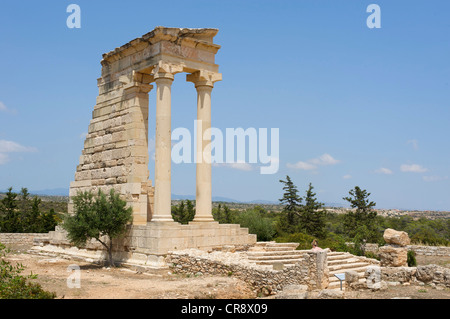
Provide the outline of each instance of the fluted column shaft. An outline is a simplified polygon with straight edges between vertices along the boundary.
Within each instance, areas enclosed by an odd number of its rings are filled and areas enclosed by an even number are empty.
[[[166,75],[156,78],[155,81],[157,86],[156,113],[155,153],[155,175],[154,214],[151,221],[173,221],[171,213],[171,87],[173,80],[173,76]]]
[[[212,214],[212,189],[211,166],[211,94],[215,82],[221,80],[221,74],[203,71],[199,71],[187,76],[187,80],[194,83],[197,91],[197,145],[196,184],[196,212],[193,222],[209,222],[214,221]]]

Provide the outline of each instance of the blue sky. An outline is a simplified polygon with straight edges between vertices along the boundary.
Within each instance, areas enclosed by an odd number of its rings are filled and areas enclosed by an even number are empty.
[[[282,196],[280,180],[289,175],[303,194],[311,181],[321,202],[343,202],[342,198],[356,185],[368,190],[379,208],[392,208],[450,210],[450,26],[448,1],[299,1],[83,1],[16,1],[0,3],[0,191],[12,185],[18,191],[22,186],[32,190],[67,188],[74,175],[98,92],[96,79],[100,76],[102,55],[159,26],[200,28],[209,27],[220,29],[214,41],[222,46],[215,58],[224,80],[215,84],[212,100],[212,126],[219,128],[280,128],[280,168],[276,175],[260,175],[259,166],[213,166],[213,195],[243,200],[276,200]],[[196,90],[179,73],[174,82],[172,92],[172,128],[185,127],[192,130],[196,112]],[[172,164],[172,193],[177,194],[195,194],[195,164]],[[72,2],[81,7],[81,29],[70,29],[66,27],[67,7]],[[366,7],[373,2],[381,7],[381,29],[368,29]],[[153,90],[150,94],[150,140],[154,137],[155,96]],[[150,180],[154,175],[154,162],[150,160]]]

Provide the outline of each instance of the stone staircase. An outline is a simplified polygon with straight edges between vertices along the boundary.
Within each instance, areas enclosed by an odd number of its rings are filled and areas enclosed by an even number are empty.
[[[254,262],[258,265],[262,265],[270,267],[275,267],[281,264],[285,267],[293,266],[294,265],[301,260],[304,251],[299,250],[295,250],[299,244],[297,243],[277,243],[273,241],[269,242],[258,242],[252,247],[247,251],[247,254],[249,261]]]
[[[282,268],[292,266],[301,260],[305,250],[296,250],[299,244],[297,243],[277,243],[273,241],[271,242],[258,242],[247,251],[248,260],[258,265],[265,266],[270,269]],[[340,289],[340,282],[338,278],[333,275],[352,270],[358,273],[360,282],[365,282],[364,274],[367,268],[371,263],[363,259],[346,252],[329,252],[327,254],[327,259],[329,274],[329,284],[328,289]],[[343,290],[345,290],[345,282],[343,282]]]
[[[278,265],[279,269],[291,266],[302,260],[302,256],[308,250],[296,250],[299,244],[297,243],[277,243],[273,241],[271,242],[258,242],[247,251],[248,260],[258,265],[266,266],[270,269],[275,269]],[[364,275],[367,267],[372,265],[371,263],[361,258],[346,252],[334,252],[328,251],[327,255],[327,259],[329,275],[329,285],[327,289],[340,289],[340,282],[338,278],[333,275],[351,270],[357,272],[359,276],[359,281],[363,283],[365,279]],[[342,283],[343,290],[345,290],[345,282]]]
[[[371,265],[370,263],[359,258],[349,253],[343,252],[329,252],[327,255],[328,266],[329,272],[329,284],[328,289],[340,289],[340,282],[338,278],[333,275],[340,273],[344,273],[351,270],[358,273],[360,282],[365,282],[364,274],[367,268],[367,267]],[[342,289],[345,290],[345,280],[342,284]]]

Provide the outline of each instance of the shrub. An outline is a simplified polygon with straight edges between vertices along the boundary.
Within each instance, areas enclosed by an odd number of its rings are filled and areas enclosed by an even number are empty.
[[[299,243],[299,246],[296,248],[299,250],[305,250],[310,249],[312,248],[311,244],[315,237],[302,233],[294,233],[292,234],[286,234],[286,235],[275,238],[275,241],[280,243],[293,242]],[[319,240],[319,245],[321,248],[321,244]]]
[[[256,234],[258,241],[268,241],[272,240],[276,232],[273,223],[271,219],[266,217],[263,217],[259,211],[249,210],[238,215],[237,220],[241,226],[249,229],[249,233]]]
[[[413,250],[409,250],[407,253],[407,261],[408,267],[415,267],[417,266],[417,262],[415,256],[415,252]]]
[[[328,248],[332,251],[349,251],[349,247],[347,246],[343,237],[339,235],[332,233],[328,233],[326,238],[317,238],[307,234],[298,232],[291,234],[286,234],[276,237],[274,240],[281,243],[286,242],[293,242],[300,243],[296,250],[306,250],[312,248],[311,243],[315,238],[318,242],[318,246],[323,249]]]
[[[1,260],[0,265],[0,299],[53,299],[56,297],[55,293],[43,290],[40,284],[28,281],[31,279],[36,279],[38,275],[33,275],[23,276],[19,274],[25,269],[20,263],[14,266],[4,258],[8,252],[5,248],[5,246],[0,243],[0,256]]]

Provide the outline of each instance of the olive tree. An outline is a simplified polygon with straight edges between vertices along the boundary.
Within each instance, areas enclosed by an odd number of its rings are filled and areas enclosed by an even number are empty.
[[[114,266],[112,255],[112,239],[118,237],[126,232],[126,226],[132,219],[132,208],[127,206],[126,202],[120,198],[120,194],[115,193],[112,188],[108,196],[99,189],[97,196],[95,196],[90,192],[80,192],[73,198],[74,208],[74,215],[66,214],[62,227],[67,231],[70,242],[79,247],[85,246],[88,240],[94,239],[101,243],[107,251],[110,265]]]

